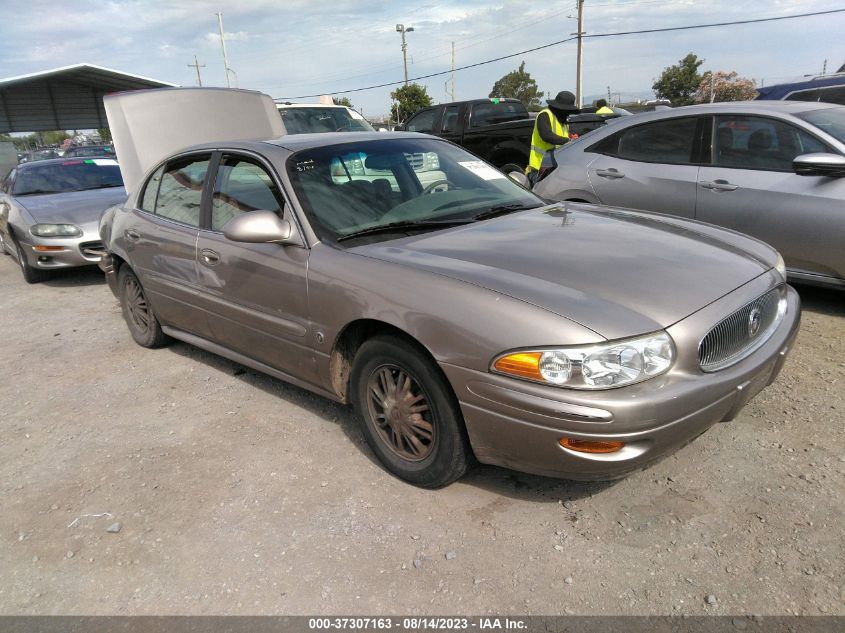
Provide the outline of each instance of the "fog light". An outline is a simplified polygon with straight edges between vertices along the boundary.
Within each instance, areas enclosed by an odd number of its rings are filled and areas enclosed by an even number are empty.
[[[620,450],[625,446],[624,442],[618,441],[607,441],[587,440],[568,438],[562,438],[558,441],[562,447],[578,452],[591,453],[612,453]]]

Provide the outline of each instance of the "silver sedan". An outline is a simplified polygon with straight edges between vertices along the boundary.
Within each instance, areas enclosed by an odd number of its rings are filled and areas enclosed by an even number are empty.
[[[102,244],[98,232],[99,219],[105,209],[126,200],[126,194],[118,164],[114,159],[85,159],[48,160],[22,164],[11,170],[0,185],[0,251],[12,255],[19,263],[25,280],[30,284],[45,280],[53,270],[70,267],[96,265],[102,253]]]
[[[561,148],[554,154],[558,167],[536,185],[533,191],[547,198],[626,207],[685,217],[726,227],[757,238],[775,247],[784,256],[790,280],[845,288],[845,142],[845,107],[822,103],[752,101],[692,106],[622,118]]]

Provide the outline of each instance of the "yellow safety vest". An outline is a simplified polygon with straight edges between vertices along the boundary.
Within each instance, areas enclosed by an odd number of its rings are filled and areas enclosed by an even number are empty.
[[[542,164],[542,160],[545,153],[560,146],[548,143],[542,139],[539,133],[536,120],[532,135],[529,162],[526,172],[533,171],[539,171]],[[548,107],[538,114],[538,118],[544,113],[548,113],[550,119],[553,132],[557,135],[569,139],[569,130],[568,125],[562,124]]]
[[[597,116],[598,115],[611,115],[615,114],[613,110],[606,106],[604,106],[600,108],[596,111]]]

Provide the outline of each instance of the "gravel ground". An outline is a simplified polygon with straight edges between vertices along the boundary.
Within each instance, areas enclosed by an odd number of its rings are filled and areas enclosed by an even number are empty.
[[[40,285],[26,286],[11,258],[0,256],[0,303],[3,333],[0,406],[0,614],[488,614],[845,614],[845,423],[845,294],[799,287],[805,310],[799,340],[779,380],[758,396],[734,422],[719,425],[662,463],[613,484],[575,484],[482,466],[445,490],[424,492],[386,475],[366,447],[348,409],[179,342],[162,350],[143,350],[131,341],[116,303],[98,271],[70,272]]]

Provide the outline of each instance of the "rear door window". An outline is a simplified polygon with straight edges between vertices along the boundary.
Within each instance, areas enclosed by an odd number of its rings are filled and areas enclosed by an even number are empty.
[[[698,119],[694,117],[668,119],[628,128],[610,137],[603,139],[589,150],[616,156],[627,160],[671,164],[694,164],[693,151],[696,144],[696,135]]]
[[[470,128],[475,128],[511,121],[523,119],[529,117],[528,113],[524,105],[520,102],[507,102],[494,99],[489,102],[480,103],[472,105],[470,124]]]
[[[457,133],[459,130],[459,106],[447,106],[444,111],[441,126],[441,133]]]
[[[193,227],[199,227],[202,194],[210,161],[210,156],[184,158],[168,163],[163,173],[155,206],[155,214],[162,217]]]
[[[140,202],[139,207],[144,210],[152,213],[155,212],[155,206],[162,175],[164,171],[164,166],[159,168],[147,182],[145,189],[140,198]]]

